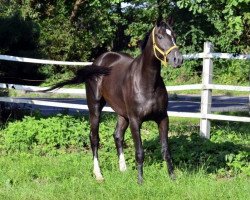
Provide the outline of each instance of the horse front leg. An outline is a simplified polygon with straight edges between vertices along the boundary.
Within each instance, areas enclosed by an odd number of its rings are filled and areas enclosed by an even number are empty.
[[[133,139],[135,148],[135,157],[137,165],[138,175],[138,183],[141,184],[142,184],[143,180],[143,168],[144,156],[144,152],[142,144],[141,136],[140,134],[141,122],[138,120],[134,119],[130,119],[129,121]]]
[[[116,146],[119,159],[119,168],[121,172],[126,171],[126,169],[127,169],[124,155],[123,150],[124,139],[124,135],[129,123],[128,124],[128,120],[122,116],[118,116],[118,119],[115,131],[113,136],[115,141]]]
[[[169,119],[167,115],[166,117],[162,119],[158,122],[158,126],[159,130],[161,144],[162,146],[162,150],[163,158],[167,163],[168,172],[171,178],[174,179],[175,179],[174,169],[170,152],[168,141],[168,137],[169,123]]]

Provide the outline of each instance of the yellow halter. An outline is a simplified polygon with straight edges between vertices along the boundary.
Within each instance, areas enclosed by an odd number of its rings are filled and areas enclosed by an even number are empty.
[[[160,49],[157,45],[155,41],[155,26],[152,32],[153,46],[154,53],[157,59],[161,61],[163,64],[163,65],[167,66],[167,55],[174,49],[179,47],[175,45],[171,47],[167,50],[165,52]],[[157,51],[163,56],[164,60],[160,59],[157,55]]]

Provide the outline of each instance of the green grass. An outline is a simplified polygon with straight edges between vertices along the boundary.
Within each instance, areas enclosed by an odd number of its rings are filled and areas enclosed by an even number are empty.
[[[5,124],[0,131],[0,199],[40,199],[141,199],[200,199],[240,199],[244,200],[249,199],[250,186],[249,182],[250,176],[250,123],[245,123],[212,121],[211,139],[207,140],[199,137],[199,120],[170,117],[170,132],[169,141],[177,178],[174,182],[167,174],[166,165],[162,160],[157,127],[153,122],[144,123],[142,129],[143,144],[145,152],[144,181],[142,185],[137,185],[137,173],[134,158],[134,149],[130,131],[126,135],[125,157],[127,162],[128,171],[124,173],[119,172],[116,151],[112,136],[115,125],[115,116],[107,113],[102,119],[100,127],[101,147],[99,152],[101,168],[106,181],[100,183],[95,181],[92,175],[92,157],[88,139],[89,129],[88,118],[60,115],[45,118],[41,116],[29,117]]]
[[[136,183],[136,172],[131,165],[126,173],[120,173],[115,165],[117,161],[112,161],[112,168],[105,160],[101,159],[105,181],[101,183],[96,182],[92,176],[92,161],[90,151],[85,153],[67,154],[54,157],[49,156],[43,157],[27,154],[12,155],[1,157],[0,160],[1,169],[0,176],[0,199],[84,199],[193,199],[249,199],[249,193],[250,189],[249,178],[242,176],[230,178],[217,179],[215,176],[207,174],[202,168],[194,173],[177,169],[177,177],[176,181],[169,180],[165,167],[160,167],[156,164],[148,165],[145,166],[145,178],[144,182],[141,186]]]

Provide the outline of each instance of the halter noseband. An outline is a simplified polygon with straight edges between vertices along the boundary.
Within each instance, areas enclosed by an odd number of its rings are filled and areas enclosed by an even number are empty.
[[[164,66],[165,65],[166,67],[167,63],[167,55],[174,49],[179,47],[175,45],[171,47],[167,50],[165,52],[158,47],[155,41],[155,26],[152,32],[153,46],[154,53],[156,58],[162,62]],[[163,60],[157,56],[157,51],[163,56],[164,60]]]

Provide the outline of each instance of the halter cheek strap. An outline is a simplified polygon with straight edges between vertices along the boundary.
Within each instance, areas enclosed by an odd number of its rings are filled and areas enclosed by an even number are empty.
[[[163,65],[167,66],[167,55],[174,49],[179,47],[175,45],[171,47],[167,50],[165,52],[158,47],[155,41],[155,26],[152,32],[153,46],[153,48],[155,57],[163,63]],[[162,55],[164,59],[163,60],[157,56],[157,52],[161,54]]]

